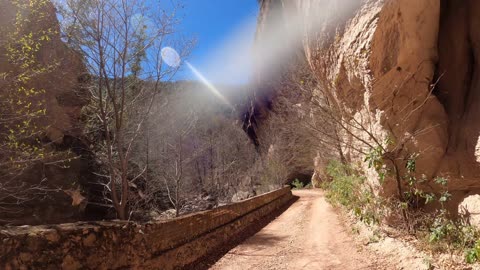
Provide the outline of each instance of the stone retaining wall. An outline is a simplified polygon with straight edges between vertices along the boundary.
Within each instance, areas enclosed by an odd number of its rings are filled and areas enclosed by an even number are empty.
[[[167,221],[141,224],[117,221],[111,222],[87,222],[42,226],[0,227],[0,269],[160,269],[175,269],[192,263],[218,249],[230,239],[244,230],[250,225],[271,213],[284,205],[293,198],[289,186],[278,190],[233,204],[224,206],[211,210],[193,214]]]

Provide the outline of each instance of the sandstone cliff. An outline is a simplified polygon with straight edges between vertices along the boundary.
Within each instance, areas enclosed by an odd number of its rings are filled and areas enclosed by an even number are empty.
[[[71,158],[85,151],[81,138],[83,129],[80,119],[80,112],[82,108],[88,101],[87,91],[82,86],[86,71],[81,57],[70,49],[61,41],[59,27],[54,6],[49,2],[39,5],[40,10],[34,11],[26,9],[22,12],[21,17],[24,23],[15,25],[19,5],[27,3],[25,1],[0,0],[0,74],[8,74],[0,80],[0,93],[4,94],[11,90],[7,80],[18,75],[18,63],[13,63],[8,57],[7,46],[8,36],[16,30],[18,36],[27,36],[33,33],[49,32],[49,38],[41,44],[40,48],[34,55],[35,62],[40,66],[51,66],[48,70],[31,77],[23,87],[27,89],[42,89],[46,91],[42,99],[46,101],[42,106],[46,111],[45,116],[34,118],[35,124],[40,128],[36,138],[42,142],[49,151],[64,152],[69,149],[72,153],[67,156]],[[71,195],[76,194],[76,198],[80,200],[82,173],[88,172],[88,162],[83,158],[74,158],[68,163],[47,164],[39,162],[19,176],[14,179],[19,185],[27,188],[32,185],[37,185],[42,181],[45,189],[54,190],[44,197],[33,200],[26,199],[25,204],[13,206],[19,208],[12,211],[1,211],[0,216],[0,223],[44,223],[59,222],[78,219],[82,214],[83,209]],[[1,175],[0,181],[7,181],[7,175]],[[0,125],[0,133],[4,131]]]
[[[374,127],[371,131],[388,136],[398,144],[402,143],[402,151],[420,154],[417,160],[417,170],[431,179],[436,176],[443,176],[449,179],[448,187],[454,195],[451,203],[456,204],[467,195],[480,191],[480,148],[479,131],[480,89],[479,62],[480,36],[478,32],[480,5],[478,1],[431,0],[419,1],[398,0],[384,1],[357,1],[301,0],[296,1],[264,0],[261,4],[261,11],[257,36],[259,40],[269,32],[267,21],[281,12],[285,24],[293,23],[295,15],[302,18],[303,30],[299,36],[303,54],[320,87],[325,90],[332,99],[350,115],[346,117]],[[278,77],[273,77],[267,85],[270,105],[260,102],[257,95],[256,119],[258,142],[268,141],[266,128],[271,116],[276,113],[270,109],[280,105],[276,101],[283,92],[276,86],[283,85]],[[364,159],[348,149],[344,149],[351,160]],[[382,190],[387,195],[393,193],[392,183],[387,183]],[[435,185],[429,182],[423,188],[436,190]],[[351,138],[354,145],[360,137]]]

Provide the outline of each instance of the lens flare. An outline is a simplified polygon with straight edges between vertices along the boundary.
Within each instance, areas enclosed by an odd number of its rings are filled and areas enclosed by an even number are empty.
[[[303,1],[260,1],[262,12],[256,16],[246,16],[244,21],[231,31],[229,35],[218,44],[211,46],[211,50],[203,56],[202,61],[195,61],[198,68],[214,83],[233,84],[254,83],[259,85],[268,83],[279,78],[286,69],[300,59],[306,61],[306,54],[311,54],[322,39],[335,35],[336,25],[350,17],[366,1],[362,0],[305,0]]]
[[[216,96],[224,103],[230,107],[230,108],[234,109],[234,108],[230,103],[210,81],[206,79],[204,75],[201,73],[192,65],[187,61],[185,61],[185,62],[187,66],[193,73],[207,88],[210,91]]]
[[[184,61],[187,66],[192,72],[207,88],[210,91],[224,103],[231,108],[234,109],[234,108],[224,95],[222,95],[218,89],[197,69],[191,64],[187,61]],[[161,51],[161,55],[164,62],[168,65],[172,67],[177,67],[181,64],[181,60],[179,55],[176,50],[170,47],[164,47]]]
[[[179,67],[181,63],[181,59],[179,55],[176,50],[170,47],[163,47],[161,51],[161,56],[163,60],[168,66],[173,67]]]

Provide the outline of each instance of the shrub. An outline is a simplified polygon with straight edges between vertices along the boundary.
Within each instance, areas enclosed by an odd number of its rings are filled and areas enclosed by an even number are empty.
[[[378,210],[381,209],[379,202],[372,192],[365,183],[365,177],[360,175],[349,166],[337,161],[331,161],[327,167],[327,173],[332,180],[322,184],[322,188],[326,191],[326,197],[328,201],[335,205],[340,205],[345,207],[352,212],[364,222],[367,224],[379,223],[380,218]]]
[[[407,171],[401,178],[406,181],[406,186],[403,192],[403,199],[399,198],[384,199],[374,194],[363,175],[350,166],[337,161],[331,161],[327,167],[327,173],[332,180],[322,184],[327,200],[334,205],[342,206],[353,212],[357,218],[369,225],[379,223],[387,213],[397,215],[404,214],[403,219],[406,223],[409,233],[414,233],[418,239],[424,239],[428,248],[434,251],[447,252],[465,252],[465,262],[470,263],[480,262],[480,230],[470,225],[468,218],[464,217],[452,220],[445,206],[447,202],[452,198],[446,187],[448,179],[441,177],[437,177],[432,180],[443,188],[440,192],[434,194],[422,190],[418,184],[428,181],[424,177],[417,179],[415,175],[415,160],[418,155],[412,155],[407,161],[405,167]],[[380,183],[388,172],[382,171],[384,167],[381,163],[376,164],[377,157],[365,159],[372,163],[368,165],[378,170]],[[417,206],[427,203],[437,202],[441,208],[437,211],[429,214],[422,211]],[[377,241],[373,237],[370,241]]]
[[[348,167],[337,161],[331,161],[327,167],[327,173],[331,178],[333,180],[322,183],[322,187],[327,191],[326,194],[327,199],[334,204],[338,205],[342,205],[348,208],[352,208],[357,205],[358,201],[357,193],[361,185],[365,179],[357,175],[348,175],[346,172]]]
[[[466,251],[466,255],[465,259],[467,263],[474,263],[480,260],[480,240],[477,240],[474,246]]]
[[[429,226],[428,242],[434,250],[454,252],[452,251],[465,251],[465,260],[469,263],[473,263],[480,259],[480,240],[479,242],[480,233],[478,229],[469,224],[468,220],[461,217],[457,220],[453,220],[448,217],[448,212],[444,209],[440,209],[434,216]]]
[[[292,185],[293,185],[295,189],[301,189],[305,186],[304,185],[299,179],[295,179],[292,183]]]

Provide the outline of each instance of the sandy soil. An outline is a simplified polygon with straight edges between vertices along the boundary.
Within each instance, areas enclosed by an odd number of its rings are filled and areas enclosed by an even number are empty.
[[[300,190],[293,193],[300,198],[291,207],[256,234],[228,252],[215,264],[210,268],[215,270],[226,269],[230,270],[263,269],[338,269],[346,270],[353,269],[397,269],[388,263],[387,259],[382,259],[365,249],[358,241],[354,239],[350,229],[343,223],[334,210],[325,200],[321,190]]]

